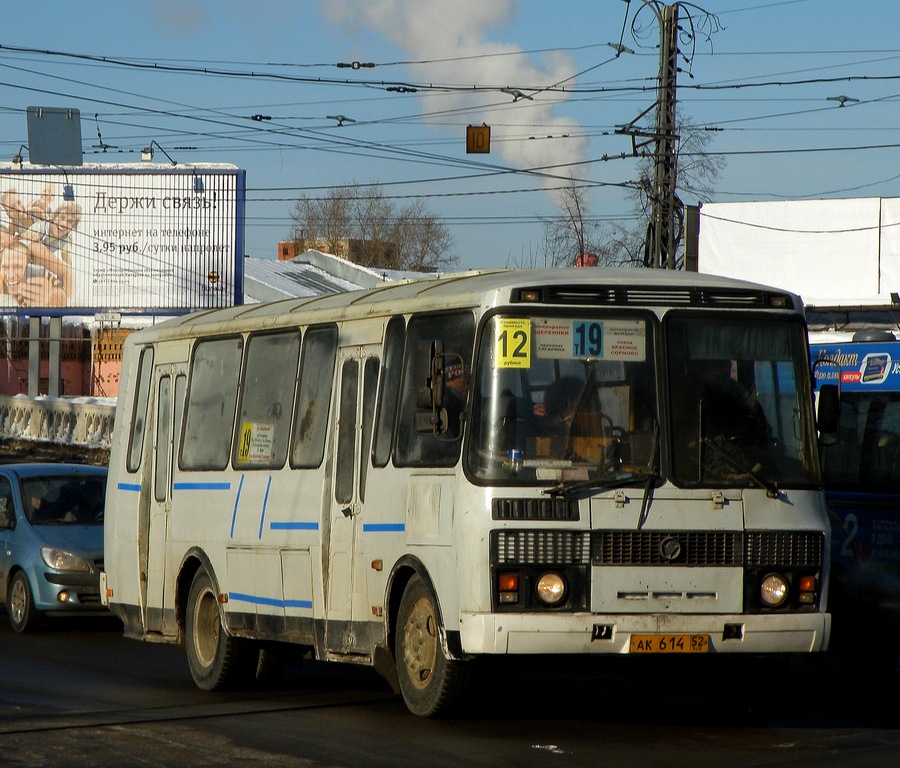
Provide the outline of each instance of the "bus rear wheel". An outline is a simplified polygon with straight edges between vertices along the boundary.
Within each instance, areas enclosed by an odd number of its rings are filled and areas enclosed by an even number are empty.
[[[194,577],[188,597],[186,621],[186,650],[190,671],[196,685],[203,690],[218,690],[243,686],[250,683],[256,671],[256,656],[251,652],[255,650],[248,641],[228,635],[224,627],[217,594],[210,576],[204,569],[200,569]]]
[[[468,667],[466,663],[448,658],[440,638],[439,616],[435,597],[420,576],[416,575],[407,584],[400,603],[395,641],[395,656],[400,689],[408,709],[415,715],[430,717],[445,714],[452,710],[465,691],[468,681]]]

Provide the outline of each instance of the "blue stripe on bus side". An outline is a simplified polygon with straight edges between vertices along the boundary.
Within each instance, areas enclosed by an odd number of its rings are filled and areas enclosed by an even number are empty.
[[[244,475],[242,472],[240,479],[234,503],[233,510],[230,532],[230,538],[233,539],[237,513],[240,498],[244,480]]]
[[[363,525],[363,532],[401,532],[405,530],[405,523],[372,523]]]
[[[229,600],[232,600],[254,604],[285,608],[297,608],[312,609],[312,600],[289,600],[285,601],[272,598],[259,597],[243,593],[229,592]]]
[[[312,530],[314,531],[319,529],[319,524],[315,522],[291,522],[286,521],[282,522],[271,522],[269,525],[270,530]]]
[[[261,540],[263,535],[265,516],[269,494],[273,477],[270,475],[267,482],[266,489],[261,510],[260,511],[260,517],[258,534],[258,538]]]
[[[178,482],[173,484],[173,490],[219,490],[223,491],[231,489],[231,482]]]
[[[173,490],[230,490],[232,484],[228,482],[205,483],[203,482],[181,482],[173,484]],[[133,492],[139,492],[141,489],[141,484],[120,482],[116,485],[118,490]]]

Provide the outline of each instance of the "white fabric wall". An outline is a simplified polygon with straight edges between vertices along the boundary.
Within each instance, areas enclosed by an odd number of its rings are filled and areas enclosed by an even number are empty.
[[[698,268],[700,272],[736,277],[781,287],[801,295],[805,303],[815,305],[889,304],[891,292],[900,292],[900,198],[858,198],[854,199],[736,203],[704,203],[700,210],[700,228],[698,246]]]

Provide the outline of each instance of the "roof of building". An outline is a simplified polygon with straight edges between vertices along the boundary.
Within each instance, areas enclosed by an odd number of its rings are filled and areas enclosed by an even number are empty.
[[[373,270],[333,255],[314,250],[309,250],[290,260],[261,259],[248,257],[244,261],[244,303],[268,302],[286,298],[299,298],[339,293],[375,287],[396,280],[429,276],[422,273],[393,270]]]

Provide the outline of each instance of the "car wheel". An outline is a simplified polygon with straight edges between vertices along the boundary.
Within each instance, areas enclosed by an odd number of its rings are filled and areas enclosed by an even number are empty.
[[[255,675],[258,656],[255,648],[249,641],[227,635],[220,611],[218,597],[211,578],[205,569],[200,569],[194,577],[188,597],[186,623],[186,650],[190,671],[196,685],[203,690],[217,690],[240,687],[250,683]]]
[[[469,672],[467,663],[447,658],[441,638],[437,602],[431,591],[417,574],[406,586],[399,607],[395,644],[395,656],[401,693],[408,708],[413,714],[428,717],[445,714],[454,708],[467,687]]]
[[[7,597],[7,610],[13,630],[20,633],[31,631],[36,627],[40,619],[40,614],[35,607],[32,592],[24,572],[18,571],[13,578],[10,584]]]

